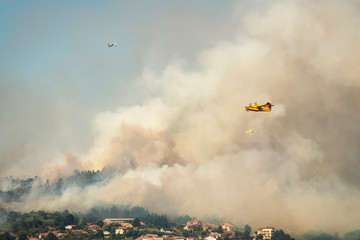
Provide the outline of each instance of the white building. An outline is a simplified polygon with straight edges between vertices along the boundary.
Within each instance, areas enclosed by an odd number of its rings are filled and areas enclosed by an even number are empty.
[[[206,240],[218,240],[214,237],[209,236],[204,239]]]
[[[115,234],[125,234],[126,228],[124,227],[119,227],[115,230]]]
[[[110,232],[108,231],[103,231],[104,237],[105,238],[110,238]]]
[[[66,228],[65,229],[71,230],[72,229],[76,227],[76,225],[68,225],[64,227]]]
[[[127,222],[131,222],[135,219],[133,218],[107,218],[103,220],[104,224],[118,223],[119,224]]]
[[[234,231],[235,228],[234,225],[233,225],[229,223],[224,223],[222,224],[221,225],[222,229],[226,231]]]
[[[257,235],[262,235],[264,240],[268,240],[267,239],[271,240],[271,237],[274,236],[275,228],[271,227],[267,227],[265,228],[259,228],[257,231]]]

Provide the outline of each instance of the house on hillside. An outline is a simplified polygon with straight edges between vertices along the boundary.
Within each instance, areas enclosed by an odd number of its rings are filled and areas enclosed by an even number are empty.
[[[161,227],[160,232],[170,234],[174,232],[170,230],[172,229],[170,228],[164,228],[166,229],[162,228]]]
[[[226,238],[226,237],[230,238],[234,238],[235,236],[235,232],[233,231],[224,231],[221,236],[223,237],[221,238]]]
[[[188,221],[185,227],[184,228],[184,229],[189,231],[193,230],[197,230],[201,229],[202,225],[202,222],[200,220],[194,219],[189,221]]]
[[[72,235],[73,233],[76,237],[80,237],[84,236],[89,235],[89,233],[83,230],[75,229],[73,230],[72,231]]]
[[[97,232],[97,231],[101,230],[100,226],[96,225],[89,225],[88,224],[87,229],[93,231],[93,232]]]
[[[71,230],[72,229],[76,228],[76,225],[68,225],[64,227],[66,228],[65,229]]]
[[[125,234],[126,230],[126,228],[124,227],[118,227],[117,229],[116,227],[115,234]]]
[[[47,237],[49,233],[40,233],[38,238],[41,239],[43,239]]]
[[[154,234],[146,234],[148,235],[143,235],[135,239],[136,240],[164,240],[163,238],[158,236]]]
[[[209,237],[210,236],[217,239],[220,238],[222,238],[222,234],[215,232],[214,232],[210,233]]]
[[[235,230],[235,226],[229,223],[222,223],[221,226],[223,230],[228,231],[234,231]]]
[[[104,224],[109,224],[114,223],[121,224],[126,222],[130,222],[134,221],[134,218],[107,218],[103,220]]]
[[[64,239],[67,234],[63,233],[59,233],[61,232],[55,234],[55,235],[57,239]]]
[[[104,237],[105,238],[110,238],[110,232],[108,231],[103,231]]]
[[[211,236],[209,236],[203,239],[207,240],[217,240],[217,239]]]
[[[124,227],[126,229],[133,228],[133,225],[129,223],[123,223],[121,224],[123,228]]]
[[[165,240],[187,240],[187,238],[178,236],[173,236],[169,237],[163,239]]]
[[[266,227],[264,228],[259,228],[256,232],[256,234],[257,236],[262,235],[262,239],[264,240],[268,240],[267,239],[271,240],[272,236],[274,236],[275,228],[273,227]]]
[[[207,225],[203,225],[203,231],[209,231],[210,233],[212,232],[216,232],[218,230],[218,226],[214,224],[205,224]]]

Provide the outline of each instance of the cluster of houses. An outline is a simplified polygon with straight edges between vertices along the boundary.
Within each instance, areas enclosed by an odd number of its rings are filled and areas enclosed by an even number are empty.
[[[184,229],[190,231],[203,229],[201,230],[209,232],[209,236],[204,239],[207,240],[215,240],[219,238],[223,238],[227,236],[227,237],[231,238],[235,237],[235,231],[244,231],[244,229],[239,228],[230,223],[222,223],[221,226],[222,231],[219,234],[219,226],[212,224],[204,224],[203,226],[202,222],[196,219],[195,219],[188,221]],[[262,239],[265,240],[269,239],[269,240],[274,236],[275,228],[271,227],[267,227],[263,228],[259,228],[255,233],[251,235],[252,239],[256,239],[258,235],[262,235]]]
[[[194,219],[187,222],[187,223],[183,229],[189,231],[203,231],[208,233],[208,236],[202,239],[209,240],[215,240],[226,237],[231,238],[235,237],[235,231],[244,231],[244,229],[239,228],[230,223],[223,223],[219,226],[214,224],[203,224],[200,220]],[[108,218],[103,220],[105,226],[112,224],[117,224],[118,226],[115,230],[115,234],[121,235],[126,234],[127,229],[133,228],[133,226],[130,222],[134,220],[133,218]],[[134,240],[195,240],[200,238],[198,237],[190,237],[172,236],[175,234],[171,231],[166,231],[163,229],[160,231],[163,232],[162,237],[155,234],[149,234],[141,236]],[[105,230],[99,226],[94,224],[90,224],[86,227],[86,231],[78,229],[76,225],[71,225],[65,226],[65,229],[72,232],[72,234],[80,236],[81,235],[89,235],[90,232],[102,231],[105,238],[110,238],[110,232]],[[259,228],[252,236],[251,234],[252,239],[256,239],[258,235],[262,235],[262,240],[271,239],[275,232],[275,228],[271,227],[267,227],[265,228]],[[67,234],[58,232],[53,232],[55,236],[59,239],[63,239]],[[38,235],[38,239],[43,239],[47,237],[49,233],[42,233]],[[145,226],[144,222],[140,222],[140,226]]]
[[[85,235],[89,235],[90,231],[95,233],[99,231],[103,232],[105,238],[109,238],[111,232],[103,230],[99,225],[94,224],[90,224],[86,226],[86,231],[81,229],[76,229],[79,227],[76,225],[69,225],[65,226],[65,229],[69,231],[73,234],[77,236]],[[103,221],[105,225],[115,223],[120,225],[120,227],[116,228],[115,233],[116,234],[125,234],[126,230],[130,228],[133,228],[133,224],[128,223],[134,220],[133,218],[108,218]],[[48,233],[52,232],[58,239],[62,239],[68,234],[54,231],[51,231],[46,233],[40,233],[37,238],[32,238],[29,240],[41,239],[45,239],[50,234]],[[144,223],[140,222],[140,225],[145,225]]]
[[[208,232],[208,236],[202,239],[209,240],[216,240],[220,238],[228,237],[231,238],[235,237],[235,231],[244,231],[244,229],[236,227],[232,224],[227,222],[221,224],[221,234],[218,225],[212,224],[202,224],[201,220],[194,219],[189,221],[188,221],[186,225],[183,229],[189,231],[198,231],[200,230]],[[194,237],[190,238],[175,236],[168,237],[165,235],[161,237],[156,235],[150,234],[148,235],[142,236],[134,240],[190,240],[199,239]],[[259,228],[255,233],[251,235],[251,238],[255,240],[257,236],[262,235],[262,240],[271,240],[272,236],[274,236],[275,228],[271,227],[267,227],[263,228]]]
[[[222,223],[221,226],[222,231],[220,233],[219,230],[219,226],[214,224],[201,224],[203,223],[199,220],[195,219],[189,221],[188,221],[185,227],[184,226],[184,230],[193,231],[198,231],[200,230],[205,231],[209,233],[209,236],[204,239],[208,240],[212,240],[225,237],[226,236],[230,237],[234,237],[235,235],[235,230],[237,230],[241,231],[243,229],[237,228],[233,225],[229,223]]]

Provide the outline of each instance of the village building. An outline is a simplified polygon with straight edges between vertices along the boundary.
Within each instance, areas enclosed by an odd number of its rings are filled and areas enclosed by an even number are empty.
[[[100,226],[96,225],[88,225],[87,228],[89,230],[96,232],[99,230],[101,230]]]
[[[235,226],[229,223],[225,223],[221,224],[222,229],[226,231],[234,231],[235,230]]]
[[[55,236],[59,239],[64,239],[67,234],[63,233],[56,233]]]
[[[210,236],[217,239],[220,238],[222,238],[222,234],[215,232],[214,232],[210,233],[209,237]]]
[[[115,234],[125,234],[126,230],[126,228],[124,227],[119,227],[115,229]]]
[[[209,236],[203,239],[207,240],[217,240],[217,238],[211,236]]]
[[[194,219],[189,221],[188,221],[185,227],[183,228],[186,230],[194,230],[201,229],[202,225],[202,222],[200,220]]]
[[[110,232],[108,231],[103,231],[104,237],[105,238],[110,238]]]
[[[271,240],[272,236],[274,236],[275,228],[271,227],[266,227],[264,228],[259,228],[256,233],[258,235],[256,236],[262,235],[263,239],[263,240],[267,240],[267,239]]]
[[[126,229],[133,228],[133,225],[129,223],[123,223],[120,225]]]
[[[83,235],[89,235],[89,233],[83,230],[77,229],[76,230],[72,230],[72,234],[73,234],[78,237],[82,236]]]
[[[164,240],[164,238],[162,237],[160,237],[154,234],[146,234],[148,235],[143,235],[135,239],[136,240]]]
[[[209,231],[210,233],[212,232],[216,232],[218,230],[218,226],[214,224],[205,224],[207,225],[203,225],[203,231]]]
[[[104,224],[108,224],[115,223],[119,224],[127,222],[131,222],[134,221],[134,218],[107,218],[103,220]]]
[[[178,236],[173,236],[169,237],[163,239],[165,240],[187,240],[187,238]]]
[[[165,228],[166,229],[162,228],[161,227],[160,232],[161,232],[170,234],[174,232],[172,231],[171,231],[170,227],[169,229]]]
[[[71,230],[72,229],[76,228],[76,225],[68,225],[64,227],[66,228],[65,229]]]
[[[41,239],[43,239],[47,237],[48,235],[48,233],[40,233],[38,238]]]
[[[234,238],[235,236],[235,232],[233,231],[225,231],[221,234],[221,238],[226,238],[226,237],[230,238]]]

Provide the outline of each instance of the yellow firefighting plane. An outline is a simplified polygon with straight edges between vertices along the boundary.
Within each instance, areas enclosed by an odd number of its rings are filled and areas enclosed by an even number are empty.
[[[267,104],[257,104],[259,103],[252,104],[248,104],[250,105],[245,107],[245,111],[253,111],[257,112],[262,111],[270,112],[271,111],[271,107],[273,106],[275,105],[273,105],[269,102],[265,103]]]
[[[253,135],[253,132],[250,128],[247,132],[246,130],[246,134]]]
[[[118,46],[117,45],[116,43],[112,43],[107,45],[109,46],[108,47]]]

